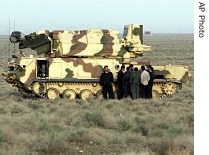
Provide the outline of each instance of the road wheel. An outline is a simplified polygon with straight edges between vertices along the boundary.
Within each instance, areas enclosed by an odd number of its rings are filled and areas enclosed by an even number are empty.
[[[59,97],[59,91],[55,88],[49,88],[47,91],[47,98],[50,99],[55,100],[53,99],[58,99]]]
[[[45,92],[45,89],[43,83],[39,82],[34,82],[32,85],[32,89],[36,94],[40,94]]]
[[[93,94],[91,90],[87,89],[85,89],[81,91],[79,95],[80,99],[84,100],[88,100],[92,94]]]
[[[76,98],[76,94],[74,90],[72,89],[67,89],[63,92],[62,97],[65,99],[75,99]]]
[[[177,90],[177,88],[176,84],[171,82],[167,82],[164,87],[163,89],[166,95],[169,96],[173,95]]]
[[[156,90],[152,90],[152,98],[155,99],[160,99],[160,95],[158,91]]]

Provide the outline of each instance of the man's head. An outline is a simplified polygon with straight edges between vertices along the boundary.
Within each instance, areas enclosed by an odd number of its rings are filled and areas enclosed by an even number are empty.
[[[152,66],[151,65],[147,65],[147,68],[151,68]]]
[[[135,66],[134,71],[137,72],[138,70],[137,66],[136,68]]]
[[[134,69],[134,68],[133,64],[130,64],[129,67],[132,72]]]
[[[125,70],[125,66],[123,64],[121,67],[122,72],[123,71]]]
[[[104,69],[105,72],[109,72],[109,69],[107,65],[106,66],[105,64]]]
[[[126,67],[126,71],[129,71],[130,69],[130,67]]]
[[[143,71],[145,70],[145,66],[142,65],[141,68],[142,72]]]
[[[133,68],[133,64],[130,64],[129,67],[132,68]]]

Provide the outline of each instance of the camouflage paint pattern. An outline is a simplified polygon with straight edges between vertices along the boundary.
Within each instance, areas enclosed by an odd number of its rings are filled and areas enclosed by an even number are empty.
[[[115,79],[120,68],[118,66],[122,65],[120,62],[115,59],[103,58],[37,58],[23,57],[17,60],[18,66],[19,66],[15,72],[16,75],[19,80],[23,83],[27,85],[36,78],[37,72],[37,60],[45,60],[49,62],[49,74],[47,78],[48,79],[98,79],[103,71],[103,67],[102,64],[107,65],[113,74]],[[163,66],[153,66],[155,70],[155,74],[158,75],[163,75],[165,79],[173,79],[185,82],[189,81],[188,67],[187,66],[175,65],[165,65]],[[140,70],[141,65],[134,62],[134,66],[139,68]],[[130,64],[126,64],[127,67]]]
[[[27,85],[29,85],[30,84],[32,80],[36,78],[36,60],[33,58],[29,57],[26,57],[18,59],[17,58],[16,71],[14,72],[18,80]]]
[[[132,24],[130,25],[126,25],[124,29],[126,29],[127,33],[123,38],[119,38],[119,31],[115,30],[94,29],[84,30],[76,30],[72,31],[62,30],[49,32],[48,30],[34,32],[26,36],[24,40],[20,41],[21,49],[27,48],[31,48],[37,52],[37,54],[46,54],[50,57],[88,57],[92,56],[99,57],[118,57],[135,58],[141,55],[145,52],[151,51],[151,47],[142,44],[140,39],[144,37],[137,31],[141,29],[139,24]]]
[[[104,65],[108,65],[109,69],[113,73],[115,80],[121,65],[129,66],[131,64],[140,69],[141,65],[147,65],[151,63],[147,60],[140,59],[140,61],[133,61],[131,58],[138,58],[138,56],[142,56],[143,53],[151,50],[150,46],[142,45],[141,27],[138,23],[124,26],[124,31],[123,38],[119,38],[119,32],[114,30],[101,30],[97,29],[73,31],[68,31],[62,30],[50,32],[46,30],[32,33],[28,36],[29,40],[24,40],[20,42],[21,48],[25,48],[29,47],[37,51],[38,54],[46,54],[47,57],[41,58],[37,58],[32,56],[28,57],[19,57],[13,65],[16,69],[7,72],[3,74],[4,77],[7,82],[16,86],[23,85],[28,89],[33,90],[33,81],[42,81],[45,87],[44,90],[51,88],[56,89],[61,94],[67,89],[71,89],[78,94],[82,92],[82,90],[86,89],[90,90],[93,94],[97,94],[101,90],[101,86],[99,84],[99,78],[103,71]],[[161,80],[161,84],[152,86],[158,93],[163,93],[163,85],[166,81],[164,80],[174,80],[186,83],[189,81],[190,75],[187,66],[175,65],[166,65],[162,66],[153,66],[155,70],[156,75],[163,77],[164,81]],[[38,62],[46,62],[47,66],[47,75],[43,77],[38,76]],[[113,89],[116,90],[117,88],[114,84]],[[48,42],[46,39],[47,36]]]
[[[153,67],[155,70],[156,75],[163,75],[165,79],[171,79],[181,81],[183,83],[188,83],[190,79],[191,75],[190,73],[189,75],[189,71],[187,66],[179,65],[166,65],[162,66],[153,66]]]

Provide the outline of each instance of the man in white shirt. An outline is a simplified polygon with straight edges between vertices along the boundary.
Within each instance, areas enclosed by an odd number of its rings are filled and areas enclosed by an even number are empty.
[[[150,79],[150,77],[149,73],[145,70],[145,66],[141,66],[141,72],[142,70],[141,75],[141,86],[142,98],[148,99],[146,98],[150,97],[148,96],[149,94],[148,83]]]

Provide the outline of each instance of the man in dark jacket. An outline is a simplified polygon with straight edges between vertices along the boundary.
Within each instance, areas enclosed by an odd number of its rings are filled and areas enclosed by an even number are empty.
[[[123,91],[124,95],[123,93],[124,98],[126,98],[131,95],[130,92],[131,92],[130,89],[130,78],[131,72],[130,71],[130,67],[126,67],[126,72],[124,73],[123,80]]]
[[[118,93],[118,99],[122,99],[123,97],[123,77],[125,69],[125,66],[123,65],[122,64],[121,69],[118,73],[117,78]]]
[[[150,65],[149,64],[147,71],[149,72],[150,78],[149,82],[148,83],[148,98],[152,98],[152,92],[153,82],[155,78],[154,68]]]
[[[114,99],[114,95],[112,86],[113,82],[113,75],[111,71],[110,73],[108,66],[106,66],[108,65],[104,66],[104,72],[101,74],[100,79],[100,83],[102,86],[102,90],[103,96],[106,100],[107,98],[107,94],[109,95],[109,99]]]

